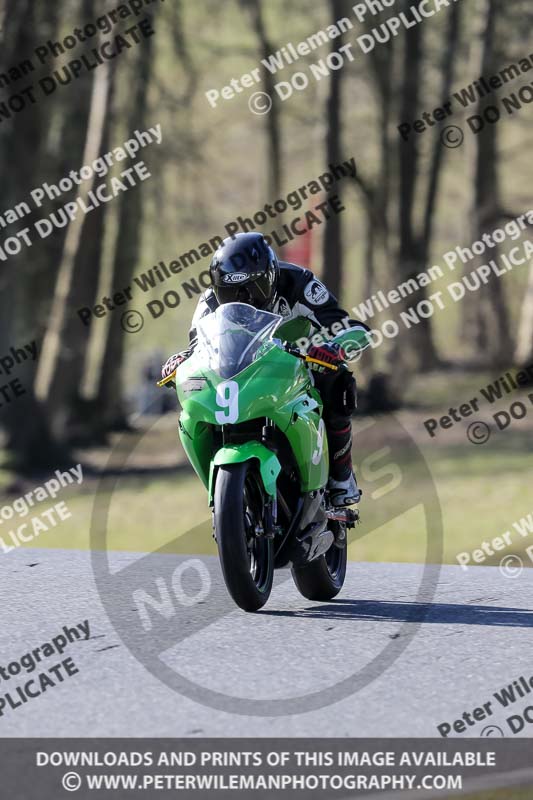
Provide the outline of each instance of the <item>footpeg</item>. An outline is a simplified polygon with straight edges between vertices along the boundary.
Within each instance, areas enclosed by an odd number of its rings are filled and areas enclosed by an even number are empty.
[[[345,524],[349,528],[355,527],[355,524],[360,521],[359,511],[356,509],[346,508],[344,509],[333,509],[326,511],[326,515],[329,520],[337,521]]]

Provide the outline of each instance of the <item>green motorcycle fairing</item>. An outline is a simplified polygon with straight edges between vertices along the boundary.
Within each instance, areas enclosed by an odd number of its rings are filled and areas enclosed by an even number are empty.
[[[216,454],[214,442],[214,430],[224,424],[237,425],[251,420],[268,418],[287,436],[299,470],[302,494],[322,488],[327,482],[329,470],[329,458],[320,397],[313,385],[309,371],[300,360],[286,352],[269,339],[263,342],[252,363],[228,380],[222,377],[206,363],[205,352],[196,352],[178,368],[176,375],[177,396],[182,407],[179,423],[180,438],[185,451],[196,472],[208,490],[211,503],[216,469],[223,463],[233,463],[254,458],[258,460],[266,492],[273,496],[275,492],[275,479],[271,470],[279,474],[279,461],[259,440],[225,447]]]
[[[281,469],[281,465],[276,455],[262,444],[256,441],[251,441],[237,445],[226,445],[219,449],[211,462],[210,469],[208,490],[209,494],[209,505],[213,505],[214,485],[217,468],[222,465],[240,463],[252,459],[257,460],[264,487],[267,493],[272,497],[276,497],[276,482]]]

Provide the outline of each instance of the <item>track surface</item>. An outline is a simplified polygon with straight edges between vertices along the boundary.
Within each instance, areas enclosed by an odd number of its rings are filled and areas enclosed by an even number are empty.
[[[498,725],[510,736],[505,718],[529,705],[527,696],[505,711],[491,695],[522,675],[528,678],[533,674],[527,629],[533,626],[530,570],[514,580],[504,577],[497,568],[478,567],[465,573],[458,567],[442,567],[435,599],[427,604],[414,602],[423,567],[409,564],[349,564],[346,584],[339,600],[325,604],[311,603],[300,596],[284,571],[264,612],[254,615],[234,610],[201,628],[208,604],[226,603],[221,576],[207,601],[188,610],[192,633],[167,651],[164,661],[203,687],[247,698],[280,699],[326,689],[333,683],[359,671],[375,658],[377,676],[354,694],[318,710],[286,716],[268,717],[223,712],[182,696],[159,681],[129,651],[111,625],[96,589],[89,552],[25,549],[2,556],[2,627],[0,633],[0,664],[5,665],[58,634],[63,626],[90,620],[90,639],[70,645],[63,657],[72,656],[81,672],[17,709],[5,711],[0,720],[0,736],[337,736],[376,737],[437,736],[437,724],[454,720],[491,700],[494,715],[468,729],[468,735],[479,736],[486,725]],[[382,648],[409,635],[414,625],[417,631],[402,653],[383,671]],[[123,567],[140,558],[138,554],[115,554],[116,565]],[[140,639],[146,636],[135,613],[126,617]],[[2,694],[21,680],[0,682]],[[131,597],[124,596],[125,611],[131,612]],[[533,725],[526,725],[522,735],[533,735]],[[152,559],[150,568],[156,577],[159,564]],[[53,657],[42,663],[48,667],[61,659]],[[412,617],[426,617],[420,625]]]

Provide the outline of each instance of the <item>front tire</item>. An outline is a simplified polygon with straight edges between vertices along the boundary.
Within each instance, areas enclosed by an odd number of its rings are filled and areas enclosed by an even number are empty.
[[[326,553],[305,566],[291,568],[292,576],[296,586],[300,593],[309,600],[318,601],[327,601],[333,599],[340,591],[344,583],[347,563],[347,552],[346,539],[344,539],[344,546],[338,546],[334,543]]]
[[[252,462],[246,462],[221,466],[217,473],[214,500],[214,517],[216,537],[220,561],[225,583],[230,594],[240,608],[250,612],[257,611],[267,602],[272,589],[274,565],[274,554],[273,541],[263,536],[256,536],[256,527],[264,525],[265,494],[261,480]]]

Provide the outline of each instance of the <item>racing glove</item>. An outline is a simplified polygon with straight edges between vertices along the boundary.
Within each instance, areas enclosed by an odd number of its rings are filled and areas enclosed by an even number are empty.
[[[175,354],[169,357],[166,362],[162,365],[161,372],[162,379],[166,378],[170,375],[192,354],[192,350],[190,349]],[[174,382],[169,382],[168,386],[172,387]]]
[[[343,350],[338,344],[332,343],[325,343],[319,346],[311,346],[306,353],[311,358],[317,359],[337,367],[341,367],[344,363],[345,359],[345,354]],[[315,371],[322,373],[327,372],[331,372],[326,367],[310,362],[309,367]]]

